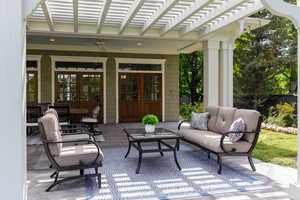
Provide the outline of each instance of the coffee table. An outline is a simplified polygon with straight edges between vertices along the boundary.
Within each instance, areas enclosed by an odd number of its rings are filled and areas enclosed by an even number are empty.
[[[177,134],[172,131],[168,129],[162,128],[156,128],[155,132],[153,133],[146,133],[144,128],[130,129],[132,128],[126,128],[122,130],[127,134],[128,142],[128,150],[125,156],[126,159],[129,154],[132,146],[138,150],[139,154],[138,164],[136,170],[136,174],[139,174],[142,161],[142,155],[145,153],[153,153],[158,152],[163,156],[163,152],[168,152],[172,151],[173,153],[175,162],[179,170],[181,170],[181,168],[178,162],[176,152],[179,150],[180,140],[182,137],[177,135]],[[142,146],[143,143],[150,143],[153,142],[157,142],[158,146],[157,145],[157,149],[143,149]],[[166,141],[170,141],[171,140],[175,140],[175,145],[168,144]],[[164,148],[161,148],[163,144]]]

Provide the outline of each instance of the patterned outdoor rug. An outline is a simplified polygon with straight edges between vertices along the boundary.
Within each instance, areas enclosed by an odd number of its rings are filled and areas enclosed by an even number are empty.
[[[112,147],[103,149],[105,157],[104,166],[101,170],[102,172],[102,187],[99,191],[95,178],[86,178],[85,183],[86,193],[87,199],[95,200],[102,199],[128,199],[132,200],[135,199],[152,200],[157,199],[161,200],[166,199],[180,199],[198,197],[223,193],[241,192],[268,189],[272,187],[264,183],[225,164],[224,163],[222,175],[217,175],[217,164],[214,159],[210,160],[207,159],[207,154],[183,144],[181,149],[178,153],[178,159],[183,171],[178,171],[171,151],[166,153],[162,158],[159,153],[145,154],[142,164],[140,174],[135,174],[138,156],[136,150],[132,149],[130,154],[127,159],[123,159],[127,149],[126,147]]]

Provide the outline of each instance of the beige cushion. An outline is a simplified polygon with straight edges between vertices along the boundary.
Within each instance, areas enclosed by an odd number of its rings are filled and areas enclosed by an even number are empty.
[[[86,164],[88,164],[94,161],[95,160],[98,153],[96,146],[92,144],[87,144],[89,145],[81,145],[73,146],[63,147],[59,156],[55,157],[56,162],[61,166],[79,165],[81,161],[82,162]],[[97,160],[97,162],[101,162],[104,158],[104,156],[100,148],[100,155]]]
[[[58,114],[56,110],[52,108],[51,108],[49,109],[44,113],[46,114],[50,113],[54,114],[57,118],[58,120],[59,118]]]
[[[51,113],[47,113],[49,114],[44,115],[40,120],[43,126],[47,140],[56,142],[62,140],[59,123],[55,115]],[[49,147],[52,154],[53,155],[55,156],[60,154],[62,146],[62,143],[57,143],[59,144],[50,144]]]
[[[95,118],[85,117],[81,119],[81,122],[93,123],[97,123],[99,121]]]
[[[228,132],[230,128],[230,127],[234,120],[234,116],[235,112],[237,109],[232,107],[220,107],[216,124],[216,130],[215,132],[221,133],[223,134]]]
[[[194,129],[190,127],[185,127],[181,129],[180,130],[178,134],[183,137],[187,140],[195,143],[201,146],[217,153],[220,153],[224,151],[221,148],[220,143],[222,135],[220,134],[209,131],[202,131]],[[227,136],[224,141],[224,146],[225,150],[230,151],[234,148],[237,150],[234,152],[248,152],[251,146],[251,143],[241,140],[237,142],[231,142]]]
[[[90,140],[89,135],[87,134],[74,134],[70,135],[63,135],[62,137],[64,141],[71,140]],[[63,146],[70,146],[82,144],[86,144],[89,142],[73,142],[75,143],[71,142],[73,143],[64,143]]]
[[[209,106],[206,108],[206,112],[209,112],[210,117],[209,115],[208,126],[208,130],[211,131],[215,131],[215,132],[217,131],[216,126],[217,119],[219,111],[220,108],[217,106]]]
[[[234,119],[242,118],[245,122],[246,126],[246,131],[250,132],[251,131],[256,131],[260,114],[258,111],[245,109],[239,109],[235,112]],[[249,142],[253,142],[254,138],[255,138],[255,134],[244,134],[243,139]]]

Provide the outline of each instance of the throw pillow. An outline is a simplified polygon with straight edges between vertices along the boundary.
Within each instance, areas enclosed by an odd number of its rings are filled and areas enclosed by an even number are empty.
[[[238,132],[236,133],[231,133],[227,136],[229,136],[229,140],[232,142],[236,142],[240,140],[243,136],[243,133],[239,133],[239,132],[243,132],[245,130],[246,126],[245,121],[241,118],[239,118],[233,122],[230,127],[229,131]]]
[[[191,127],[197,129],[206,131],[207,129],[207,127],[209,115],[208,111],[207,113],[198,113],[192,112],[192,120]]]

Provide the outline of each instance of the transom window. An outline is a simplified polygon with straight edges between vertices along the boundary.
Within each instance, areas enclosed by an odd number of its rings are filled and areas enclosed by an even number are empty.
[[[119,63],[119,70],[124,71],[161,71],[162,67],[161,68],[161,64],[144,64],[128,63]]]
[[[87,70],[90,69],[92,70],[103,69],[103,63],[97,62],[81,62],[61,61],[57,61],[55,64],[56,69],[83,69]]]

